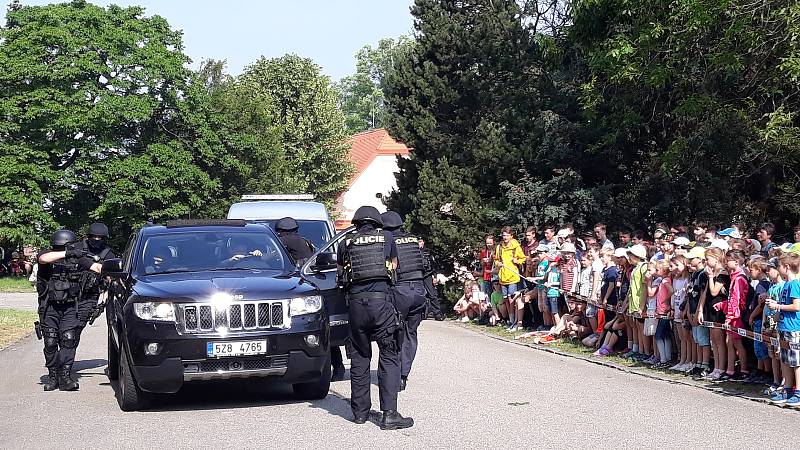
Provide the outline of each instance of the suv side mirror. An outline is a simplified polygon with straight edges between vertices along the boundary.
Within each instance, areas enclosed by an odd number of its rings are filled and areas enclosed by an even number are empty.
[[[315,272],[320,272],[322,271],[336,269],[337,265],[335,254],[328,252],[324,252],[317,255],[314,261],[310,266],[310,269]]]
[[[103,261],[102,265],[101,274],[106,275],[121,275],[124,273],[123,268],[123,264],[122,259],[115,258]]]

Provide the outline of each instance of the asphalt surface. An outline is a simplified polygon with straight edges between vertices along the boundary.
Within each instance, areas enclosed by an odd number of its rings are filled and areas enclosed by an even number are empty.
[[[350,422],[349,381],[333,383],[331,393],[324,401],[293,401],[289,386],[266,382],[244,383],[207,383],[188,386],[176,395],[164,397],[149,411],[122,413],[117,406],[114,387],[106,377],[105,323],[98,323],[84,332],[76,361],[81,385],[80,392],[43,392],[39,378],[44,372],[40,341],[30,337],[0,352],[0,448],[310,448],[506,448],[649,447],[786,448],[794,445],[779,436],[800,423],[800,415],[794,411],[711,393],[701,389],[666,383],[492,339],[447,323],[424,321],[421,328],[421,346],[407,390],[400,396],[400,412],[415,417],[415,427],[399,431],[382,431],[373,423],[357,425]],[[373,409],[378,407],[377,386],[373,386]]]
[[[37,311],[38,305],[36,295],[32,293],[10,293],[0,292],[0,308],[10,308],[28,311]]]

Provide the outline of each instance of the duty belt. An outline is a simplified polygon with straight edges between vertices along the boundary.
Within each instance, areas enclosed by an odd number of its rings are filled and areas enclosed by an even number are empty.
[[[360,293],[353,293],[349,294],[349,298],[354,300],[369,299],[382,300],[386,300],[388,293],[368,292],[362,292]]]
[[[420,271],[414,271],[398,274],[398,282],[411,281],[420,281],[424,279],[424,274]]]

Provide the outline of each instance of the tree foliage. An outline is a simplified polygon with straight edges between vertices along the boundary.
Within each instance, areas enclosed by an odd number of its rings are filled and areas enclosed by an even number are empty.
[[[575,223],[580,225],[603,219],[613,227],[644,228],[658,221],[676,222],[703,219],[722,222],[774,220],[783,232],[798,220],[800,108],[800,5],[794,0],[519,0],[417,0],[411,10],[415,17],[415,43],[394,62],[384,79],[390,133],[414,149],[411,159],[403,161],[391,205],[409,214],[415,230],[428,233],[433,244],[467,248],[478,231],[490,231],[500,221],[511,224]],[[480,221],[460,221],[458,217],[448,218],[452,228],[429,226],[445,218],[440,205],[455,203],[453,193],[439,189],[437,200],[420,201],[422,186],[437,186],[451,173],[460,173],[460,179],[475,193],[483,211]]]
[[[94,219],[107,222],[116,238],[123,240],[133,227],[150,220],[224,216],[230,203],[245,193],[312,193],[328,203],[345,187],[350,171],[344,122],[332,86],[312,61],[293,56],[255,62],[239,78],[224,74],[224,61],[206,61],[197,73],[188,71],[181,36],[160,16],[146,16],[142,7],[101,7],[79,0],[68,3],[44,6],[10,5],[5,26],[0,29],[0,178],[0,241],[15,243],[41,243],[58,226],[78,229]]]

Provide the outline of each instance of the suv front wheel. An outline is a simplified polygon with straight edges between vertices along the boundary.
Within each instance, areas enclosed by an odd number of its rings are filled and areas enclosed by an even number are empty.
[[[296,398],[304,400],[313,400],[324,399],[328,395],[330,386],[331,374],[331,369],[330,356],[328,356],[325,361],[321,377],[317,381],[306,383],[297,383],[292,385],[294,394]]]
[[[134,411],[147,408],[146,407],[149,402],[149,395],[139,388],[134,378],[126,351],[124,347],[120,347],[119,352],[118,376],[119,380],[119,385],[118,402],[121,410],[126,411]]]

